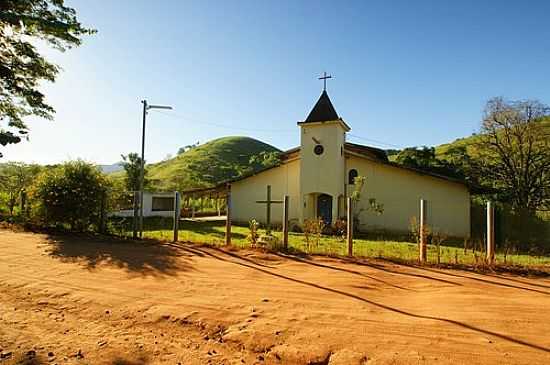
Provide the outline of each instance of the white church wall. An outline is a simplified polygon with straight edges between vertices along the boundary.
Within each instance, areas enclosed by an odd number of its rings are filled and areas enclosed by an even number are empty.
[[[419,217],[419,199],[426,199],[428,203],[428,223],[432,230],[437,230],[450,236],[461,237],[468,237],[470,233],[470,195],[467,187],[461,184],[387,165],[352,156],[346,160],[346,173],[353,168],[357,170],[360,176],[365,176],[366,180],[359,209],[367,207],[369,198],[376,198],[378,203],[384,204],[384,212],[380,216],[373,212],[363,212],[360,217],[361,224],[360,229],[367,230],[387,230],[406,233],[409,229],[411,216]],[[348,196],[354,189],[354,185],[347,185]]]
[[[231,184],[232,204],[232,221],[239,223],[246,223],[253,218],[265,224],[266,216],[266,204],[255,203],[259,200],[266,200],[267,189],[267,185],[271,185],[272,200],[282,200],[284,195],[289,195],[290,200],[289,217],[291,220],[299,218],[299,160],[294,160],[281,166],[264,171],[240,181],[235,182]],[[282,204],[272,204],[271,216],[272,224],[281,224],[282,220]]]

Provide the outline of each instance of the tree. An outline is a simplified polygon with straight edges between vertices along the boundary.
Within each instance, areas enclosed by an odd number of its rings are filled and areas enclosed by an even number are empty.
[[[47,224],[66,224],[71,230],[82,231],[88,230],[93,225],[99,228],[99,223],[110,186],[108,179],[100,171],[97,167],[80,160],[68,162],[54,168],[48,169],[41,173],[32,186],[30,192],[30,197],[35,205],[37,215]]]
[[[16,206],[19,199],[23,199],[24,191],[31,185],[33,178],[40,172],[40,167],[36,165],[27,165],[23,163],[15,162],[9,162],[1,166],[0,173],[0,191],[4,193],[6,197],[6,204],[10,215],[13,215],[15,206]]]
[[[434,147],[427,147],[425,146],[421,148],[415,147],[409,147],[402,150],[396,154],[395,161],[396,162],[402,165],[415,168],[434,173],[460,178],[464,178],[464,171],[466,160],[465,150],[460,150],[458,147],[447,152],[447,159],[443,160],[436,157],[436,152]]]
[[[23,120],[25,116],[34,115],[52,120],[54,109],[45,102],[45,96],[38,89],[40,83],[44,80],[54,82],[59,71],[59,67],[47,61],[37,50],[35,46],[38,40],[60,51],[81,45],[81,36],[94,33],[94,30],[83,27],[77,20],[75,9],[65,6],[63,0],[1,0],[0,5],[0,145],[4,146],[18,142],[28,134],[28,128]]]
[[[263,151],[258,154],[251,156],[249,160],[249,164],[257,168],[268,168],[277,165],[280,161],[280,153],[275,151]]]
[[[125,171],[126,175],[125,180],[125,184],[127,191],[139,191],[140,189],[141,158],[137,153],[130,153],[127,155],[121,155],[123,160],[122,165]],[[144,172],[144,187],[149,186],[150,182],[147,176],[147,170],[145,167]]]
[[[360,206],[360,203],[363,197],[363,191],[366,181],[366,177],[362,176],[357,176],[354,181],[355,183],[354,191],[350,195],[354,207],[353,212],[353,225],[355,231],[359,231],[360,221],[360,217],[363,211],[371,211],[379,215],[383,214],[384,210],[384,205],[380,203],[379,204],[375,198],[369,198],[367,205]]]
[[[195,144],[187,145],[178,149],[177,154],[178,155],[179,155],[195,148],[199,146],[200,142],[197,141]]]
[[[395,161],[400,164],[412,167],[425,168],[437,165],[438,163],[435,154],[435,147],[427,147],[425,146],[421,149],[414,147],[409,147],[402,150],[398,152]]]
[[[483,175],[491,180],[493,187],[499,191],[499,199],[511,203],[513,207],[531,212],[550,208],[550,147],[548,126],[541,122],[547,114],[549,110],[547,106],[535,100],[521,101],[507,101],[502,98],[495,98],[487,102],[482,123],[479,147],[480,152],[479,167]]]

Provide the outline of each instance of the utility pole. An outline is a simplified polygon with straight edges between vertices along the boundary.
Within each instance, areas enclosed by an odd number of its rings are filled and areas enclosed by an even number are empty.
[[[144,186],[144,167],[145,161],[144,157],[145,147],[145,137],[146,119],[147,109],[148,105],[146,100],[142,100],[143,107],[142,130],[141,158],[140,175],[140,179],[139,208],[140,206],[139,215],[139,238],[142,238],[143,234],[143,208]]]
[[[141,159],[140,173],[139,210],[139,238],[143,238],[143,211],[144,189],[144,174],[145,160],[144,156],[145,148],[145,139],[146,119],[147,111],[150,109],[165,109],[170,110],[173,108],[170,106],[154,105],[149,105],[146,100],[142,100],[143,108],[142,131]]]

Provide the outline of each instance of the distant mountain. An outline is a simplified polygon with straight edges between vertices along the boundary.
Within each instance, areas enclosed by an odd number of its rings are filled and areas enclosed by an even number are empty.
[[[98,165],[99,168],[103,173],[108,174],[118,172],[123,170],[123,167],[122,162],[118,162],[110,165]]]
[[[281,152],[278,149],[268,144],[249,137],[233,136],[216,139],[189,149],[173,158],[157,163],[147,165],[149,179],[151,179],[155,188],[163,190],[172,190],[176,188],[182,190],[214,186],[219,183],[239,176],[243,174],[256,171],[264,167],[258,162],[250,163],[251,157],[260,155],[262,153]]]

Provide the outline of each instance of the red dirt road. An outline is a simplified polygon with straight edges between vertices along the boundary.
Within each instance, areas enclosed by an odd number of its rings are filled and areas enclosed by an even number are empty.
[[[460,271],[414,268],[378,261],[351,263],[339,259],[287,257],[250,251],[231,251],[186,244],[137,243],[69,236],[51,236],[0,230],[0,364],[333,364],[550,364],[550,280],[508,276],[483,275]]]

